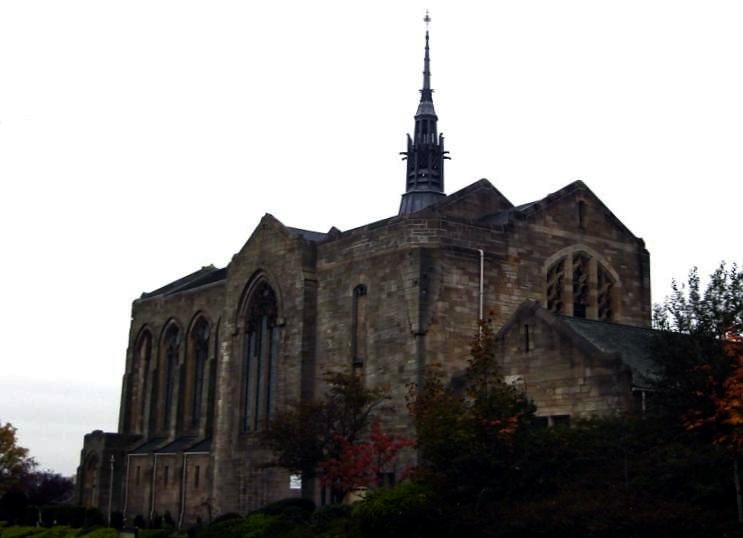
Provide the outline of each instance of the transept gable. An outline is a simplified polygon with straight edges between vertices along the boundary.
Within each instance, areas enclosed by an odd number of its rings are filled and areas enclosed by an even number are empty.
[[[417,218],[425,218],[434,217],[471,222],[478,221],[484,217],[512,209],[513,205],[505,196],[486,179],[481,179],[429,206],[411,215]]]
[[[626,226],[583,181],[577,180],[537,201],[521,205],[514,209],[513,214],[509,218],[513,220],[525,220],[530,223],[554,228],[567,232],[574,232],[580,234],[588,233],[599,236],[607,236],[608,239],[638,242],[644,247],[644,241],[632,233]]]

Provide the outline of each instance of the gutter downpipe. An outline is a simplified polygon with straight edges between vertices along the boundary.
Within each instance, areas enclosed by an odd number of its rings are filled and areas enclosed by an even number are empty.
[[[179,518],[178,523],[178,529],[181,529],[182,527],[184,517],[186,496],[187,478],[187,461],[188,453],[184,452],[183,457],[182,486],[181,484],[181,502]]]
[[[156,484],[157,460],[158,453],[153,454],[153,463],[152,484],[151,489],[151,502],[149,518],[151,522],[153,517],[155,508]]]
[[[124,488],[124,496],[123,513],[124,521],[126,521],[126,516],[128,508],[128,487],[129,479],[130,463],[130,459],[131,455],[127,454],[126,460]]]
[[[484,314],[483,310],[484,308],[484,249],[476,249],[480,255],[480,264],[479,287],[479,310],[478,312],[479,316],[478,321],[482,322],[484,318],[483,316]],[[482,328],[479,330],[482,331]]]

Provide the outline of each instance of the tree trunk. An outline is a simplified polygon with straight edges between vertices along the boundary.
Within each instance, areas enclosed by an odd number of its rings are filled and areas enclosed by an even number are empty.
[[[734,477],[736,492],[737,509],[738,517],[738,522],[743,524],[743,497],[741,491],[741,487],[739,469],[738,459],[736,456],[734,459]]]

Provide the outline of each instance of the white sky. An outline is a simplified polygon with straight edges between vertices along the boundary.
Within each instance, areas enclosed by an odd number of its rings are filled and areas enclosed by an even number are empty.
[[[0,1],[0,200],[3,372],[0,382],[0,421],[17,425],[21,442],[43,466],[70,475],[77,465],[83,433],[97,428],[115,431],[132,299],[210,262],[222,267],[237,252],[266,211],[288,225],[325,231],[333,225],[346,229],[395,214],[404,188],[404,165],[398,156],[412,127],[421,79],[425,8],[431,9],[432,80],[439,122],[452,156],[445,175],[448,193],[486,176],[515,204],[536,200],[576,179],[582,179],[636,235],[644,238],[651,254],[654,301],[667,294],[672,276],[682,279],[695,263],[706,275],[723,259],[740,261],[740,216],[743,170],[743,4],[738,1],[591,0],[344,2],[34,1]]]

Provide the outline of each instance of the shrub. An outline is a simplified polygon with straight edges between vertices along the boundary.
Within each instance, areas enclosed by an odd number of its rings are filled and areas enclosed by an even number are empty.
[[[138,538],[168,538],[173,533],[172,529],[145,529],[139,531]]]
[[[289,497],[271,503],[258,510],[258,512],[268,515],[279,515],[290,509],[297,509],[303,512],[311,513],[315,511],[315,504],[313,500],[300,497]]]
[[[124,521],[124,517],[123,513],[119,511],[111,512],[111,517],[110,526],[116,529],[122,529]]]
[[[226,521],[237,519],[242,519],[242,515],[232,512],[227,513],[223,514],[214,519],[211,523],[212,525],[220,523]]]
[[[104,527],[99,527],[84,535],[87,538],[118,538],[119,535],[117,530],[112,528]]]
[[[68,538],[74,534],[71,528],[67,526],[55,526],[45,530],[45,531],[40,534],[36,535],[39,538]]]
[[[310,525],[319,533],[324,537],[331,538],[344,538],[351,534],[349,528],[351,520],[352,506],[345,504],[332,504],[317,509],[312,515],[310,519]]]
[[[353,518],[362,536],[369,537],[385,536],[390,537],[403,537],[408,538],[416,536],[438,535],[440,529],[438,513],[434,496],[429,488],[421,484],[410,482],[404,482],[394,487],[381,489],[373,492],[364,500],[354,505],[352,513]]]
[[[85,528],[97,526],[105,524],[105,520],[102,513],[96,508],[87,508],[85,511],[84,523],[82,524]]]
[[[146,527],[146,521],[143,515],[141,514],[137,514],[134,519],[133,522],[134,526],[140,529],[142,529]]]
[[[148,528],[153,529],[158,529],[162,528],[163,522],[163,517],[159,514],[156,512],[154,512],[149,522]]]
[[[273,525],[280,521],[280,517],[276,516],[271,516],[258,512],[256,512],[245,518],[233,519],[212,524],[197,531],[196,538],[261,538],[265,536],[280,536],[278,528],[272,528]]]
[[[39,535],[47,529],[43,528],[26,526],[14,526],[3,529],[1,534],[2,538],[24,538]]]

